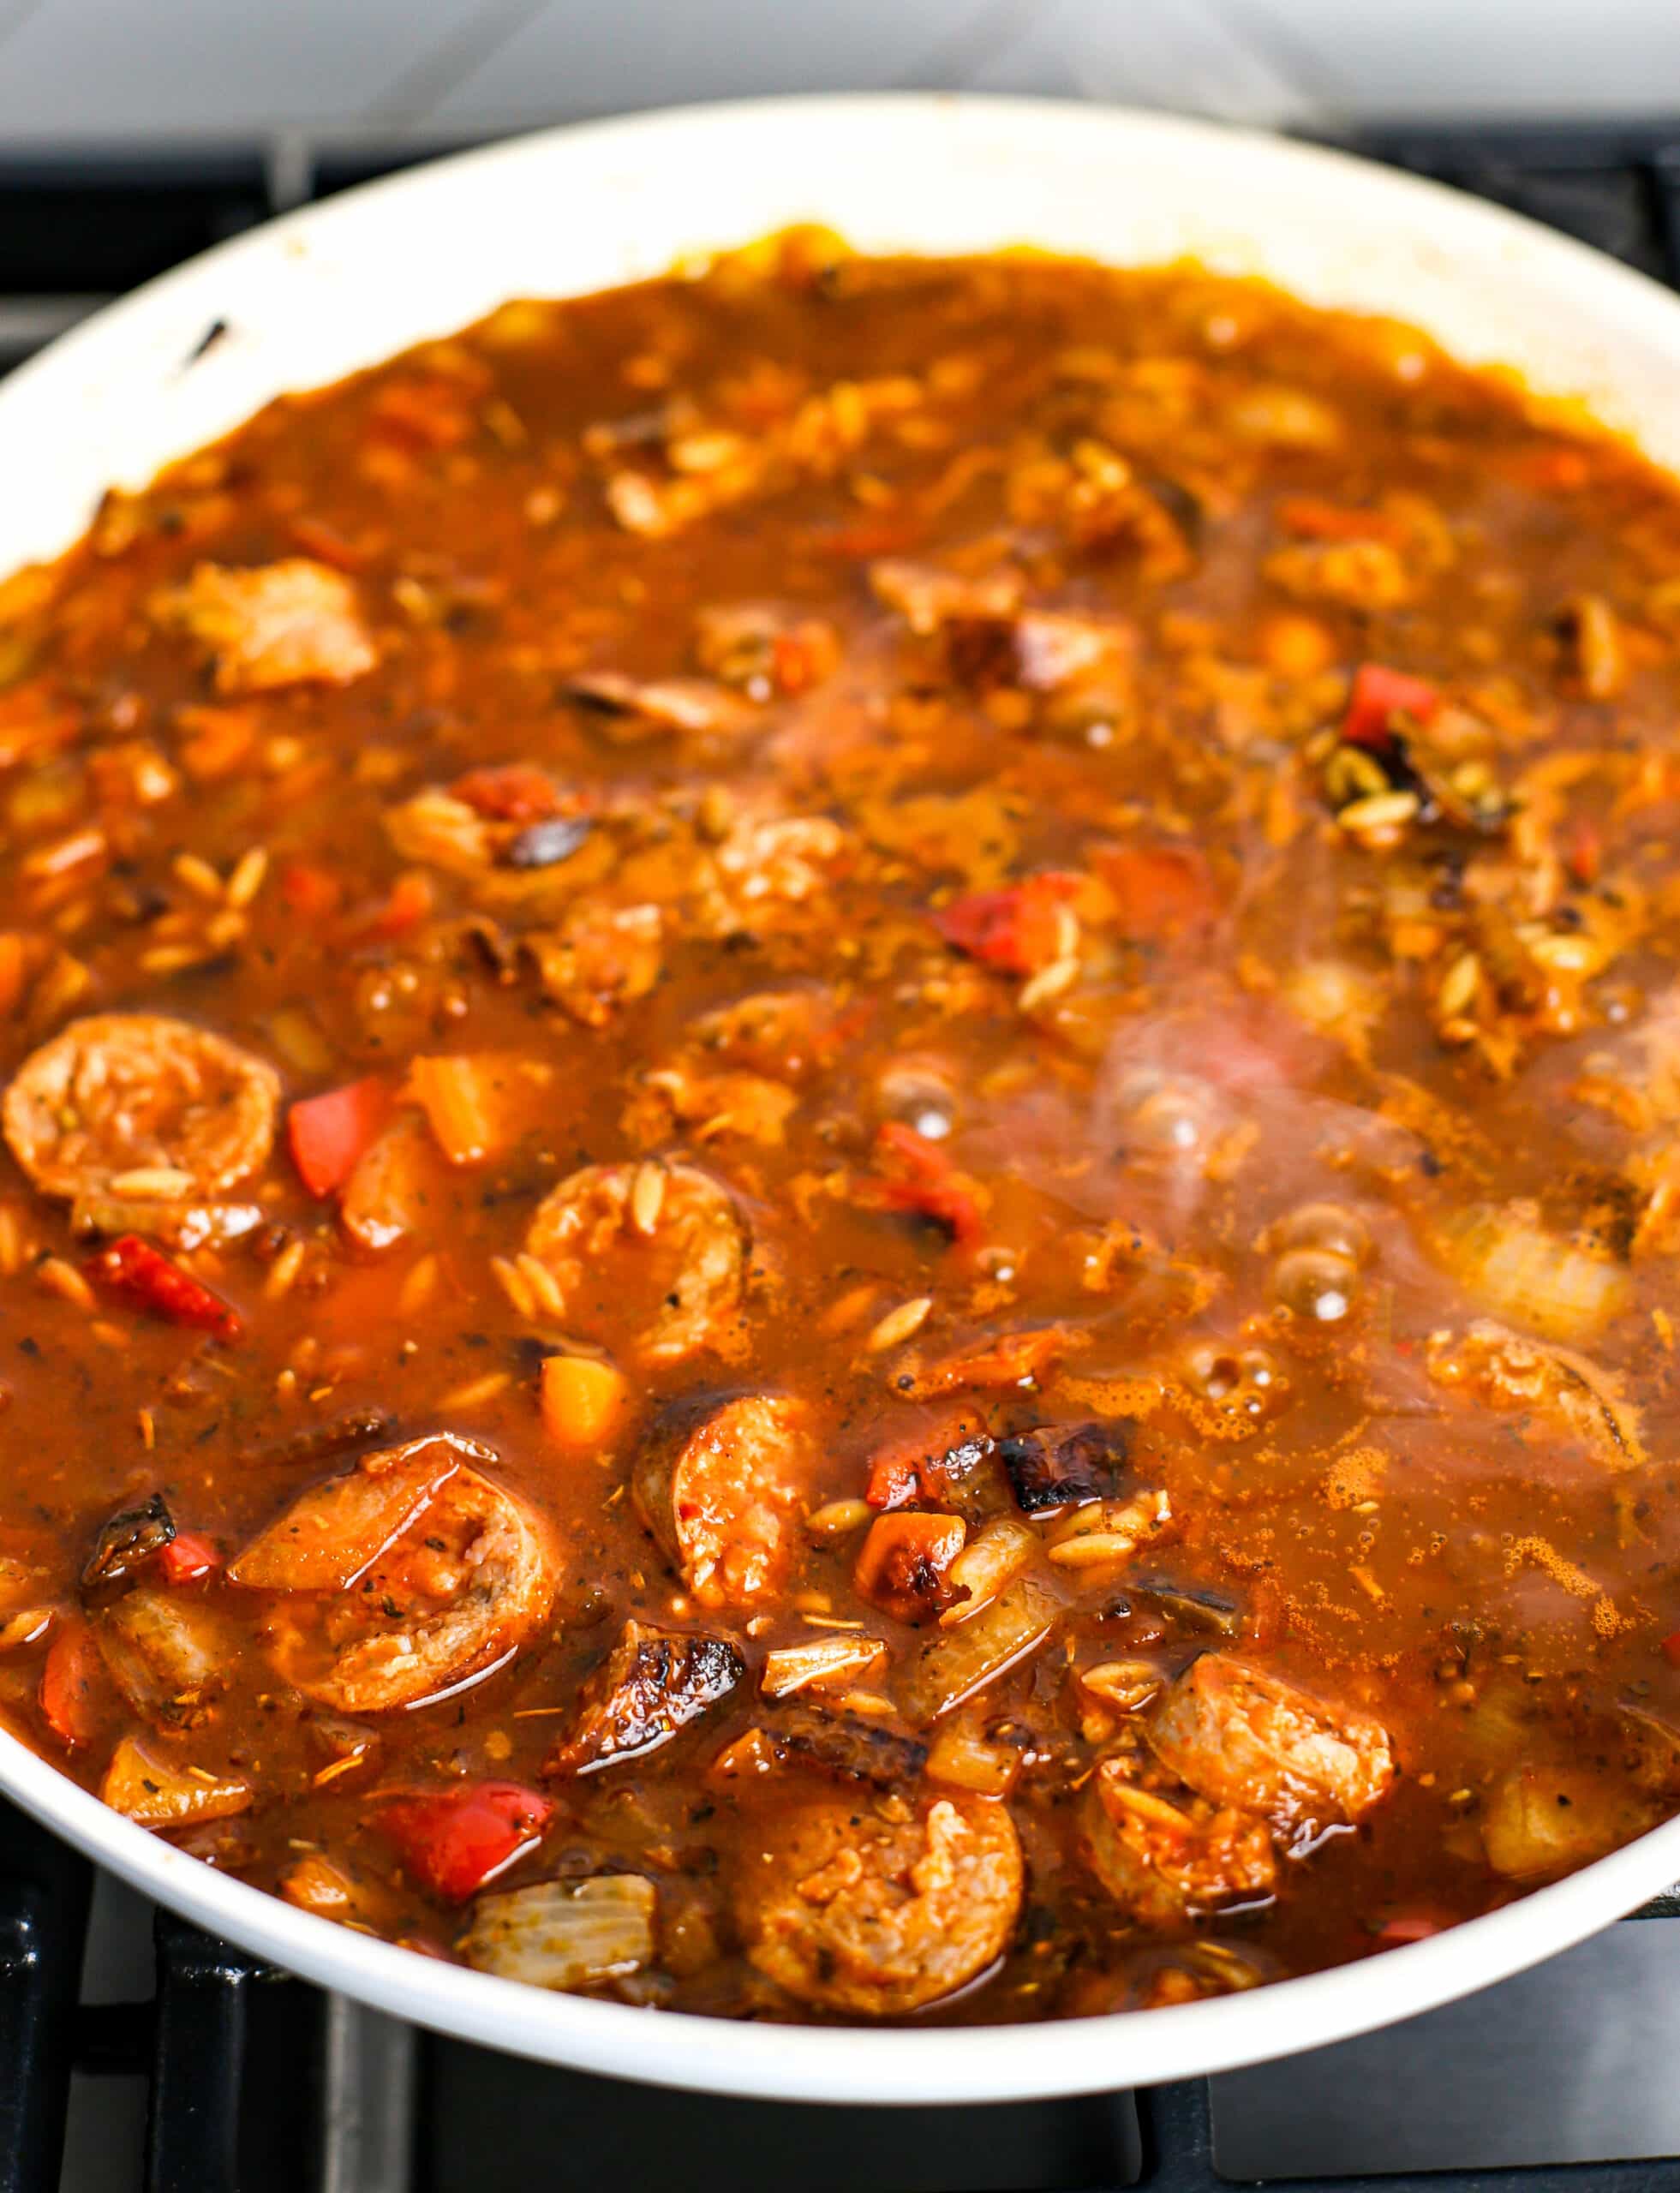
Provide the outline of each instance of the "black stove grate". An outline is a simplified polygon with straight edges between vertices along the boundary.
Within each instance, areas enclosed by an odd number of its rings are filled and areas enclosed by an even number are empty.
[[[987,2189],[1211,2193],[1241,2179],[1221,2174],[1223,2082],[1188,2081],[1146,2092],[1014,2108],[887,2112],[750,2104],[628,2088],[415,2033],[309,1987],[162,1913],[155,1916],[155,1992],[145,2001],[82,2000],[93,1877],[87,1864],[21,1814],[0,1802],[0,2193],[55,2193],[73,2084],[142,2079],[147,2094],[143,2155],[99,2181],[164,2193],[526,2193],[534,2184],[582,2191],[660,2180],[680,2193],[755,2181],[799,2184],[803,2193],[987,2193]],[[0,373],[105,301],[272,213],[427,158],[450,146],[287,142],[275,147],[140,157],[0,158]],[[1528,212],[1680,288],[1680,120],[1659,126],[1367,129],[1356,149]],[[1665,2193],[1680,2183],[1680,2164],[1660,2160],[1385,2176],[1392,2193]],[[1358,2178],[1296,2177],[1300,2193],[1350,2193]],[[1673,1891],[1641,1916],[1680,1917]],[[120,2139],[121,2113],[107,2114],[106,2143]]]
[[[1396,127],[1368,130],[1351,148],[1498,203],[1594,246],[1674,286],[1680,287],[1680,122],[1621,128],[1499,126],[1485,128]]]

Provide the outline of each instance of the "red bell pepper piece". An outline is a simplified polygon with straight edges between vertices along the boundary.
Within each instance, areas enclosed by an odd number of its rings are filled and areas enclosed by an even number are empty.
[[[900,1121],[888,1121],[877,1129],[875,1153],[877,1163],[891,1162],[911,1179],[930,1186],[944,1181],[953,1169],[951,1159],[939,1142]]]
[[[199,1533],[177,1529],[175,1537],[160,1549],[154,1558],[167,1584],[177,1586],[200,1581],[223,1567],[222,1556],[211,1540]]]
[[[1680,1667],[1680,1629],[1662,1639],[1659,1648],[1665,1657],[1671,1665]]]
[[[1420,724],[1429,722],[1442,704],[1438,690],[1423,680],[1378,664],[1366,662],[1356,669],[1339,735],[1342,741],[1381,752],[1390,744],[1393,735],[1391,719],[1400,714]]]
[[[419,1792],[385,1802],[377,1808],[374,1824],[397,1846],[409,1871],[425,1886],[448,1901],[463,1901],[502,1872],[541,1838],[554,1813],[552,1801],[535,1790],[510,1781],[486,1781],[436,1792]]]
[[[479,768],[467,773],[451,785],[451,794],[487,820],[522,823],[553,818],[565,812],[565,806],[550,777],[532,764],[518,762]]]
[[[771,647],[771,672],[773,682],[779,693],[792,696],[808,691],[832,673],[838,659],[838,647],[831,629],[821,622],[811,620],[776,634]]]
[[[864,1498],[871,1508],[884,1511],[901,1508],[920,1493],[918,1456],[897,1446],[879,1452],[871,1458]]]
[[[772,645],[773,680],[778,690],[789,696],[803,692],[816,680],[811,648],[797,635],[787,631],[776,636]]]
[[[295,1165],[310,1193],[321,1198],[344,1186],[361,1156],[380,1133],[392,1111],[393,1100],[387,1085],[373,1077],[293,1103],[287,1116],[288,1138]]]
[[[946,942],[971,957],[1012,973],[1031,974],[1050,964],[1060,953],[1062,929],[1058,910],[1079,895],[1082,879],[1073,875],[1049,870],[1005,889],[967,894],[934,913],[933,922]]]
[[[87,1625],[76,1622],[61,1628],[48,1650],[39,1687],[39,1707],[49,1726],[63,1743],[72,1748],[89,1742],[99,1731],[93,1687],[104,1664],[96,1643]]]
[[[89,1280],[103,1285],[133,1306],[176,1324],[211,1332],[221,1340],[234,1340],[242,1330],[239,1317],[224,1300],[139,1235],[122,1235],[87,1261],[83,1269]]]
[[[978,1237],[983,1229],[983,1212],[974,1183],[958,1171],[941,1145],[900,1121],[884,1123],[876,1133],[875,1157],[886,1176],[861,1183],[858,1198],[866,1207],[911,1212],[942,1226],[956,1242],[966,1243]]]

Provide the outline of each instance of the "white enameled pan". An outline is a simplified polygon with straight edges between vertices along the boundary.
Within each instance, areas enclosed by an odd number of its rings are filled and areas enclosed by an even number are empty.
[[[574,294],[665,272],[677,260],[810,219],[829,224],[862,250],[962,253],[1025,243],[1127,265],[1193,256],[1223,272],[1265,277],[1312,303],[1385,314],[1424,329],[1464,362],[1510,365],[1538,391],[1579,401],[1660,462],[1680,469],[1680,301],[1606,259],[1498,210],[1342,156],[1198,123],[1062,104],[922,96],[782,100],[683,111],[547,133],[418,170],[278,220],[166,276],[79,328],[0,386],[0,571],[63,549],[83,530],[106,486],[140,487],[160,464],[224,433],[279,391],[322,384],[476,319],[511,296]],[[0,1735],[0,1789],[95,1860],[174,1909],[313,1980],[414,2021],[520,2053],[632,2078],[749,2095],[858,2102],[983,2102],[1158,2082],[1323,2045],[1471,1993],[1577,1942],[1680,1875],[1680,1819],[1556,1885],[1451,1932],[1359,1963],[1245,1994],[1161,2010],[1022,2027],[869,2030],[732,2023],[559,1996],[443,1964],[345,1930],[218,1873],[107,1809],[11,1737]],[[194,358],[213,322],[227,332]]]

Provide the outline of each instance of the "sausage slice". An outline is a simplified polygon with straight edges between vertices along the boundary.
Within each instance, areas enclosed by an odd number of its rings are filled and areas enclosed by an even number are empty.
[[[618,1646],[583,1686],[577,1719],[544,1765],[545,1776],[583,1774],[657,1749],[736,1687],[745,1664],[736,1648],[725,1639],[663,1630],[633,1620],[627,1622]]]
[[[819,2009],[870,2017],[900,2016],[922,2009],[966,1985],[1004,1952],[1015,1926],[1023,1891],[1023,1860],[1017,1834],[1006,1808],[992,1800],[941,1797],[906,1822],[890,1822],[856,1807],[828,1801],[776,1819],[768,1849],[747,1852],[737,1908],[748,1955],[756,1969],[805,2004]]]
[[[489,1450],[446,1432],[362,1459],[353,1471],[308,1489],[230,1565],[229,1580],[243,1588],[269,1590],[292,1601],[273,1622],[272,1658],[300,1693],[333,1711],[354,1716],[418,1706],[452,1694],[502,1665],[525,1645],[548,1616],[559,1581],[559,1551],[547,1522],[526,1502],[460,1461],[463,1455],[494,1459]]]
[[[1383,1797],[1396,1770],[1387,1733],[1371,1717],[1347,1707],[1330,1707],[1296,1687],[1223,1654],[1209,1652],[1198,1658],[1167,1690],[1146,1725],[1149,1742],[1163,1766],[1215,1805],[1259,1813],[1287,1830],[1313,1821],[1354,1822]]]
[[[1187,1803],[1171,1802],[1129,1782],[1121,1761],[1107,1761],[1097,1771],[1083,1801],[1082,1826],[1085,1853],[1094,1873],[1110,1895],[1145,1925],[1168,1929],[1233,1903],[1270,1897],[1275,1888],[1277,1861],[1265,1823],[1254,1815],[1191,1797]]]
[[[639,1458],[632,1480],[637,1504],[646,1523],[700,1603],[708,1607],[748,1606],[780,1585],[793,1556],[801,1496],[814,1462],[811,1438],[803,1404],[785,1396],[750,1394],[677,1411]]]

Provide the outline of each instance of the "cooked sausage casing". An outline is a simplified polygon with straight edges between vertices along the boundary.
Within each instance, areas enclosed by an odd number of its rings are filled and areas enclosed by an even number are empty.
[[[635,1495],[639,1513],[702,1605],[744,1607],[774,1589],[792,1559],[798,1507],[814,1464],[806,1412],[798,1401],[776,1395],[744,1395],[725,1401],[679,1405],[645,1445],[635,1467]]]
[[[732,1644],[718,1637],[662,1631],[633,1621],[628,1623],[618,1645],[587,1682],[580,1696],[578,1720],[547,1758],[543,1772],[550,1775],[583,1774],[655,1751],[734,1688],[744,1670],[741,1656]]]

